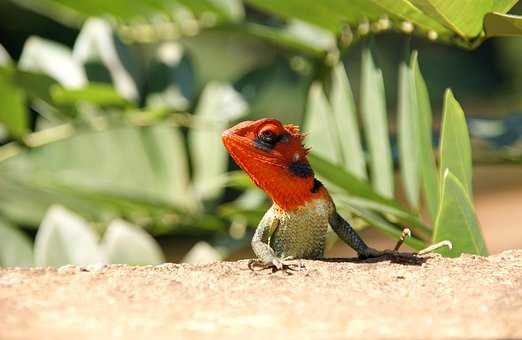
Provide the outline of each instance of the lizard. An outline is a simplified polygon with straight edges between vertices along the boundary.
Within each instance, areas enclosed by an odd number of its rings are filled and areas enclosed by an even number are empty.
[[[328,226],[346,243],[357,252],[359,258],[364,259],[378,257],[389,254],[396,253],[407,234],[406,229],[394,250],[377,250],[368,246],[348,222],[339,213],[327,189],[316,177],[307,157],[310,149],[304,146],[304,135],[297,126],[290,124],[283,125],[279,120],[268,118],[251,121],[244,121],[222,132],[222,140],[225,147],[238,166],[247,173],[251,180],[269,196],[273,203],[261,219],[252,239],[251,246],[258,259],[252,264],[266,268],[277,270],[293,268],[288,260],[301,259],[319,259],[323,257]],[[443,246],[452,247],[448,241],[443,241],[417,253],[426,253]]]

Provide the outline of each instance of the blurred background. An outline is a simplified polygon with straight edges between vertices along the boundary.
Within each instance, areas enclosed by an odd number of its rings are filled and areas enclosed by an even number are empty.
[[[522,39],[516,37],[460,40],[444,30],[427,30],[391,16],[369,14],[330,31],[328,16],[322,25],[313,17],[323,15],[321,8],[287,9],[293,17],[271,1],[132,1],[2,0],[0,8],[0,265],[61,265],[67,263],[121,262],[139,264],[167,261],[201,262],[252,257],[249,244],[254,228],[270,203],[233,164],[220,142],[220,132],[238,121],[268,117],[307,127],[313,126],[308,112],[321,109],[314,100],[315,83],[324,85],[328,97],[328,75],[339,61],[343,65],[351,85],[361,136],[365,134],[361,106],[365,95],[360,86],[363,77],[363,51],[369,50],[384,79],[384,104],[393,167],[399,170],[398,132],[399,64],[409,62],[411,51],[417,50],[420,67],[428,88],[433,116],[433,145],[437,149],[445,88],[450,87],[466,114],[473,154],[473,204],[490,254],[522,246]],[[379,248],[389,247],[396,242],[351,207],[349,201],[339,201],[369,244]],[[412,205],[428,225],[433,224],[422,205],[410,203],[402,188],[400,173],[395,172],[392,197],[405,206]],[[328,256],[353,256],[353,252],[334,238],[329,238]],[[311,133],[311,145],[321,157],[328,129]],[[399,231],[401,222],[383,215]],[[522,14],[520,3],[509,11],[513,14]],[[361,144],[367,155],[368,136]]]

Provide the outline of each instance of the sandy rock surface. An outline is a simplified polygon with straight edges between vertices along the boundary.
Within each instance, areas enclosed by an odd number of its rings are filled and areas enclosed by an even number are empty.
[[[242,338],[276,339],[303,338],[389,337],[400,338],[481,337],[522,338],[522,250],[511,250],[491,257],[463,256],[457,259],[447,259],[434,254],[421,260],[394,258],[363,261],[303,261],[305,269],[289,274],[282,272],[273,274],[269,271],[252,272],[247,269],[247,261],[214,263],[209,265],[166,264],[158,266],[134,267],[123,265],[26,269],[18,268],[0,269],[0,339],[117,339]]]

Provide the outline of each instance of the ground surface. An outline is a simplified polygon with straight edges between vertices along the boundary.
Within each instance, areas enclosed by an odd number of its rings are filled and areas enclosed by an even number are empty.
[[[306,269],[292,274],[248,271],[246,261],[217,263],[206,265],[171,264],[143,267],[116,265],[105,267],[63,267],[59,269],[0,269],[0,339],[98,339],[119,338],[132,339],[221,338],[313,338],[374,337],[415,338],[460,337],[522,337],[522,249],[488,257],[466,256],[456,259],[448,259],[433,255],[421,261],[390,259],[366,261],[303,261]]]

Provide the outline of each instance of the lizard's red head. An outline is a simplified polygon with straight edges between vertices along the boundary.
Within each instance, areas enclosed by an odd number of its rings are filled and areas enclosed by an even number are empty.
[[[284,125],[276,119],[262,119],[255,121],[245,121],[223,132],[222,137],[225,146],[237,164],[250,176],[254,183],[264,190],[278,206],[286,210],[298,207],[316,196],[324,194],[320,184],[316,179],[306,157],[308,150],[303,145],[304,135],[300,133],[299,128],[293,125]]]

